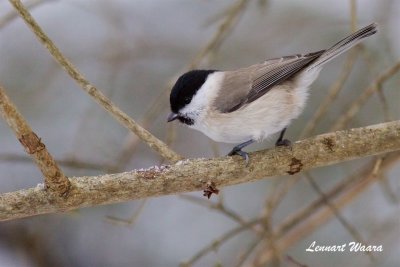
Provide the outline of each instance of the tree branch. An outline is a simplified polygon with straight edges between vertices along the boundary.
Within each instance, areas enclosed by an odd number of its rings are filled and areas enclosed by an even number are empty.
[[[145,113],[141,123],[145,128],[149,128],[151,125],[158,117],[164,108],[166,108],[165,101],[169,97],[169,93],[175,82],[178,78],[180,74],[199,67],[206,57],[216,53],[219,48],[222,44],[225,38],[229,36],[234,28],[234,24],[239,20],[239,15],[244,12],[247,4],[248,4],[248,0],[238,0],[224,12],[224,19],[219,25],[217,30],[212,37],[202,49],[198,52],[190,63],[166,82],[166,86],[162,90],[161,94],[157,96],[155,100],[150,104],[148,109]],[[117,161],[118,169],[122,169],[129,161],[134,153],[135,153],[138,142],[137,136],[129,135],[125,145],[124,145],[120,156]],[[170,129],[173,129],[174,124],[172,124]]]
[[[208,55],[214,51],[218,49],[218,48],[223,42],[224,38],[228,36],[230,30],[238,19],[239,15],[245,10],[245,8],[249,1],[247,0],[239,0],[229,7],[226,15],[224,20],[222,22],[218,27],[218,29],[212,38],[207,44],[196,56],[189,65],[188,69],[192,69],[198,67],[204,58]]]
[[[272,176],[291,174],[354,159],[393,151],[400,150],[400,121],[395,121],[370,126],[320,135],[294,143],[290,149],[281,147],[250,153],[251,160],[249,166],[245,167],[243,159],[237,156],[208,159],[192,159],[181,161],[172,165],[136,170],[130,172],[88,177],[79,177],[70,179],[72,187],[68,198],[63,202],[54,202],[53,198],[46,193],[41,185],[36,187],[0,195],[0,220],[7,220],[48,213],[65,211],[80,208],[144,198],[201,190],[208,181],[212,181],[218,186],[225,186],[248,182]]]
[[[70,187],[70,183],[67,177],[66,177],[58,166],[56,162],[38,136],[34,133],[29,125],[22,115],[6,94],[0,84],[0,114],[4,119],[15,134],[17,138],[23,146],[26,152],[32,157],[44,176],[46,188],[53,192],[57,193],[59,195],[66,195]]]
[[[13,11],[7,13],[0,18],[0,29],[7,25],[16,18],[18,18],[18,13],[13,10]],[[25,5],[27,9],[31,10],[47,2],[54,1],[52,0],[33,0],[25,2]]]
[[[166,159],[173,161],[176,161],[183,158],[172,150],[164,143],[138,124],[118,107],[84,77],[76,68],[61,52],[48,36],[44,32],[21,2],[20,0],[9,0],[29,27],[54,58],[70,76],[72,78],[77,82],[80,87],[90,95],[93,99],[113,116],[117,121],[137,135],[141,140],[145,142],[154,150]]]
[[[74,169],[89,170],[96,170],[106,172],[111,169],[115,169],[115,166],[107,163],[101,162],[94,162],[78,160],[73,158],[66,158],[64,159],[60,158],[55,161],[61,166],[66,167]],[[21,163],[21,164],[25,163],[32,164],[32,159],[28,156],[23,155],[8,153],[3,153],[5,154],[0,153],[0,162],[4,162]]]

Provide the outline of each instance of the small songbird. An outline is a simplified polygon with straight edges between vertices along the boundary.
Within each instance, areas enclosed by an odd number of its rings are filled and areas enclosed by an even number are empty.
[[[262,63],[231,71],[209,70],[192,70],[179,77],[170,94],[170,105],[172,113],[168,116],[168,123],[176,119],[192,128],[200,131],[215,141],[229,143],[239,143],[228,155],[240,155],[248,162],[249,158],[247,153],[241,150],[246,146],[256,141],[260,141],[280,131],[276,146],[290,145],[290,141],[283,138],[287,127],[294,118],[298,117],[304,108],[308,95],[309,86],[315,81],[323,65],[334,58],[357,44],[363,39],[377,33],[377,24],[373,23],[348,36],[328,49],[306,54],[300,54],[267,60]]]

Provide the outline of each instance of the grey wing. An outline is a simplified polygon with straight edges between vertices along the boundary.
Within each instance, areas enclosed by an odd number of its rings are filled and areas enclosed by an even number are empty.
[[[222,104],[222,99],[219,100],[220,111],[227,113],[235,111],[244,105],[254,101],[262,96],[275,86],[286,81],[302,70],[315,60],[321,56],[325,50],[320,51],[303,55],[298,55],[288,56],[276,59],[270,59],[261,64],[254,65],[247,68],[232,72],[228,75],[233,76],[238,75],[239,77],[235,78],[233,77],[229,79],[243,82],[245,79],[249,86],[241,89],[234,89],[237,91],[232,94],[228,85],[225,89],[228,95],[230,95],[232,99]]]

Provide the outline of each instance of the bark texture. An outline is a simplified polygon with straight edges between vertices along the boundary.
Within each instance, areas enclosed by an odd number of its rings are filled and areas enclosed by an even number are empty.
[[[46,188],[51,192],[55,193],[59,196],[66,196],[70,187],[70,183],[67,177],[63,173],[52,156],[46,148],[44,144],[35,132],[34,133],[28,123],[11,100],[9,98],[6,94],[4,89],[0,86],[0,114],[12,130],[24,148],[26,152],[35,162],[44,176]]]
[[[250,165],[245,168],[245,163],[241,157],[225,157],[210,159],[191,159],[180,161],[172,165],[158,166],[129,172],[88,177],[78,177],[70,179],[71,189],[67,198],[63,201],[57,201],[45,191],[43,185],[33,188],[6,193],[0,195],[0,220],[7,220],[48,213],[68,211],[79,208],[151,197],[201,190],[205,188],[208,182],[212,182],[219,187],[254,181],[262,178],[280,175],[293,174],[310,169],[377,154],[400,150],[400,120],[366,127],[324,134],[300,141],[294,143],[291,148],[281,147],[250,153]]]

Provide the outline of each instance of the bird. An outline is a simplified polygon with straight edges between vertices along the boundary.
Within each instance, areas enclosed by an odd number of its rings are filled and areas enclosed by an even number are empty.
[[[277,146],[290,146],[291,142],[283,137],[291,121],[300,115],[306,105],[310,86],[317,78],[324,64],[351,48],[367,37],[377,33],[377,23],[372,23],[346,37],[327,49],[305,54],[298,54],[265,60],[260,63],[234,70],[223,71],[212,69],[190,70],[179,77],[173,87],[170,94],[170,104],[171,112],[167,119],[168,122],[176,120],[192,128],[201,132],[216,142],[231,143],[237,144],[228,154],[229,156],[238,155],[244,158],[247,165],[249,161],[249,154],[241,149],[255,142],[260,142],[274,134],[281,132],[275,144]]]

